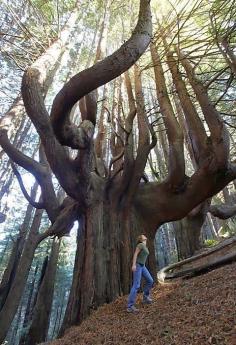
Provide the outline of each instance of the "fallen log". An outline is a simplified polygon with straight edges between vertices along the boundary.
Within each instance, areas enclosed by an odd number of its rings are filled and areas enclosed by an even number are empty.
[[[180,277],[185,278],[190,277],[201,274],[207,271],[236,260],[236,235],[221,242],[217,245],[212,248],[205,251],[201,253],[184,260],[180,261],[176,263],[165,267],[158,272],[157,275],[158,282],[163,283],[170,282]]]

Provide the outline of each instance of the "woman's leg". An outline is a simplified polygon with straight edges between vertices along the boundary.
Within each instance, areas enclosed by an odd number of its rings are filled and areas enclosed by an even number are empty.
[[[147,268],[144,265],[142,268],[142,274],[145,280],[145,283],[143,291],[144,294],[144,298],[149,296],[151,288],[152,288],[153,283],[153,279]]]
[[[142,269],[143,267],[138,264],[136,266],[136,270],[137,271],[133,272],[133,283],[128,299],[128,308],[132,307],[135,303],[136,298],[138,290],[140,287],[141,280],[142,274]]]

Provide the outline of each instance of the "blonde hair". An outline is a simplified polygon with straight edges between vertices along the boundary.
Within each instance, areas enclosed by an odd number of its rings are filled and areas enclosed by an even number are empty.
[[[137,239],[137,243],[143,242],[143,236],[147,237],[143,234],[142,234],[138,236]]]

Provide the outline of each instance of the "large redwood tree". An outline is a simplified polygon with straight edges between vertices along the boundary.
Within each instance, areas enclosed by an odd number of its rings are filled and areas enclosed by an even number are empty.
[[[229,162],[229,145],[228,134],[224,124],[214,107],[209,101],[206,90],[196,78],[190,64],[181,51],[166,53],[176,87],[181,88],[181,81],[175,76],[176,68],[176,55],[181,60],[189,81],[195,93],[210,131],[208,136],[196,112],[187,111],[182,105],[193,141],[195,158],[197,162],[195,172],[190,176],[186,176],[185,167],[183,133],[180,125],[172,111],[163,77],[163,73],[155,44],[152,44],[151,52],[154,63],[158,99],[166,127],[168,142],[168,176],[163,182],[148,182],[143,174],[149,154],[156,144],[156,136],[145,111],[145,103],[142,87],[141,74],[137,63],[134,68],[134,91],[127,70],[136,63],[150,43],[152,35],[150,0],[140,0],[140,7],[138,23],[130,38],[116,52],[74,76],[64,85],[54,99],[50,116],[46,108],[42,92],[42,86],[53,55],[53,50],[37,61],[25,71],[22,82],[22,95],[26,111],[38,132],[47,161],[52,171],[67,194],[62,204],[58,205],[48,173],[47,163],[39,163],[21,153],[9,142],[6,129],[2,126],[0,134],[0,143],[10,158],[33,174],[41,187],[42,195],[42,207],[46,210],[53,225],[39,239],[52,235],[62,236],[69,231],[75,220],[79,221],[79,238],[76,256],[72,286],[62,330],[81,321],[88,315],[91,308],[113,300],[119,295],[128,293],[131,280],[130,264],[135,237],[139,233],[145,232],[150,240],[151,257],[149,265],[155,271],[155,263],[153,241],[157,228],[163,223],[183,218],[204,201],[218,192],[236,176],[235,166]],[[129,102],[129,113],[119,119],[117,129],[113,123],[113,113],[106,109],[113,129],[109,153],[104,154],[99,141],[103,139],[104,129],[97,121],[97,88],[120,76],[124,71],[126,89]],[[72,116],[74,112],[72,109],[78,101],[82,119],[77,126]],[[138,143],[134,144],[133,136],[134,120],[136,116],[138,127]],[[99,132],[96,138],[94,134],[97,127]]]

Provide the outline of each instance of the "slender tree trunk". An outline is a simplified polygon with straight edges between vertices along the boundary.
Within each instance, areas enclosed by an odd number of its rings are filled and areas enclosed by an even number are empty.
[[[10,344],[16,344],[18,339],[17,338],[18,333],[21,328],[21,320],[23,309],[23,302],[22,302],[19,307],[17,312],[16,317],[15,323],[13,328],[9,335],[10,340]]]
[[[10,236],[8,236],[6,242],[6,243],[3,250],[2,251],[0,257],[0,265],[1,267],[5,254],[6,256],[7,251],[9,246],[11,246],[11,243],[10,243],[12,240]]]
[[[80,280],[80,273],[82,265],[82,262],[81,257],[83,256],[84,246],[84,231],[82,231],[83,221],[81,218],[79,222],[79,227],[77,237],[77,245],[75,259],[74,263],[73,278],[68,301],[63,321],[59,332],[59,336],[62,336],[67,328],[75,324],[76,324],[78,315],[79,307],[79,295],[78,295]]]
[[[1,203],[3,196],[8,194],[10,190],[12,183],[14,180],[14,174],[10,165],[10,161],[8,158],[7,160],[3,160],[3,164],[1,165],[1,169],[0,184],[2,185],[0,191],[0,208],[3,212],[4,216],[4,220],[2,221],[5,221],[7,213],[8,212],[4,212],[4,208],[6,208],[7,204],[7,202],[5,202],[5,206],[1,205]],[[22,145],[30,128],[31,122],[29,119],[27,122],[25,117],[23,117],[20,124],[19,128],[16,133],[13,141],[13,145],[20,149],[22,148]],[[1,152],[0,154],[0,159],[1,157]]]
[[[37,299],[33,312],[32,322],[31,323],[25,344],[29,345],[33,345],[42,342],[46,340],[49,326],[51,310],[53,300],[54,286],[58,259],[59,253],[60,242],[54,241],[52,245],[51,254],[47,264],[46,269],[41,282],[38,294]]]
[[[59,305],[56,310],[56,314],[55,316],[53,329],[52,334],[52,339],[56,336],[56,332],[57,326],[59,320],[59,316],[60,310],[61,309]]]
[[[209,230],[210,229],[209,233],[210,233],[207,237],[207,238],[211,238],[215,239],[219,238],[219,237],[218,233],[219,227],[218,225],[217,229],[212,218],[214,217],[212,215],[208,213],[207,216],[207,221]]]
[[[10,187],[12,183],[14,178],[14,174],[10,171],[9,173],[9,169],[7,172],[7,168],[8,170],[9,168],[8,166],[4,171],[5,179],[0,190],[0,201],[1,201],[4,195],[9,193]]]
[[[36,249],[38,244],[38,232],[40,224],[43,211],[38,209],[35,214],[33,222],[21,256],[17,269],[14,280],[11,287],[4,305],[1,310],[0,315],[0,342],[3,342],[16,312],[20,302],[21,296],[22,296],[27,279],[34,255]]]
[[[38,270],[38,264],[37,264],[35,269],[33,278],[31,282],[30,282],[28,299],[27,300],[27,304],[24,317],[23,326],[23,333],[20,339],[19,344],[20,345],[24,345],[26,340],[27,334],[25,331],[31,318],[32,310],[33,295],[34,293],[35,283]]]
[[[6,300],[9,291],[13,282],[22,252],[29,225],[32,215],[33,210],[33,206],[29,204],[27,208],[23,224],[21,226],[19,234],[13,246],[13,248],[6,268],[4,272],[0,286],[0,310],[1,310]],[[31,192],[31,196],[33,200],[35,199],[37,188],[37,184],[36,182]]]
[[[14,131],[17,130],[16,135],[17,136],[19,135],[18,131],[23,123],[24,123],[25,119],[26,118],[22,119],[23,114],[25,113],[23,101],[21,96],[20,95],[16,97],[16,98],[9,109],[4,115],[1,120],[1,125],[7,126],[11,128],[11,130],[14,129]],[[4,151],[1,151],[0,154],[0,158],[2,158]]]
[[[52,331],[51,336],[52,339],[56,337],[56,336],[59,332],[59,331],[61,324],[62,316],[63,312],[64,302],[66,295],[66,291],[64,287],[61,287],[58,298],[58,300],[55,319],[54,320],[54,326]]]

